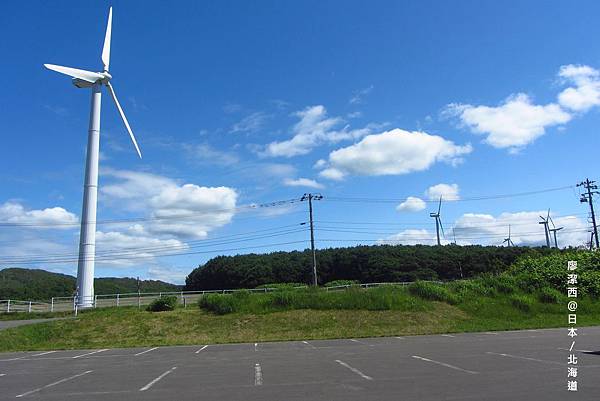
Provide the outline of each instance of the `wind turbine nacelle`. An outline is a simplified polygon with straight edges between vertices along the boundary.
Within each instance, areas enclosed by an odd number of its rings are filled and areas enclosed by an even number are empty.
[[[77,87],[78,88],[91,88],[94,84],[84,80],[77,78],[73,78],[72,81],[73,85]]]

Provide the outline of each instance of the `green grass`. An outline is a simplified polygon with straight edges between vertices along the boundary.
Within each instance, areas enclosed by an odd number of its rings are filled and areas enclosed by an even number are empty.
[[[481,280],[452,282],[443,288],[414,285],[413,289],[397,286],[365,290],[357,289],[331,292],[310,289],[293,292],[284,290],[265,294],[254,294],[243,292],[233,295],[213,295],[205,298],[205,305],[219,303],[230,306],[230,310],[217,313],[193,305],[167,312],[154,313],[132,307],[108,308],[81,312],[77,318],[14,328],[0,331],[0,351],[147,346],[341,338],[353,338],[377,336],[399,336],[456,332],[565,327],[566,308],[562,299],[557,302],[541,302],[539,293],[528,293],[515,289],[510,295],[497,290],[487,291]],[[578,321],[580,326],[600,325],[600,301],[593,298],[579,298]],[[446,299],[444,303],[430,298]]]
[[[68,316],[72,316],[74,312],[56,312],[52,313],[48,312],[34,312],[30,313],[24,312],[13,312],[9,313],[0,313],[0,321],[21,320],[40,319],[51,318],[55,318]]]

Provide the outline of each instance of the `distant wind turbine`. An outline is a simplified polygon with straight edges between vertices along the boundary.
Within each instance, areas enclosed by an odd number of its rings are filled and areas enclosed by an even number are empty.
[[[542,221],[538,223],[544,225],[546,244],[547,247],[550,248],[549,228],[550,213],[550,209],[548,209],[548,212],[546,218],[539,216]]]
[[[508,232],[508,238],[504,239],[503,244],[506,243],[508,247],[514,246],[514,243],[511,238],[511,225],[509,225]]]
[[[113,87],[110,82],[112,76],[109,72],[112,20],[112,6],[109,10],[107,28],[101,57],[104,67],[102,72],[95,72],[50,64],[43,64],[46,68],[72,77],[72,83],[79,88],[92,88],[90,119],[89,127],[85,174],[85,178],[81,225],[78,264],[77,287],[77,305],[81,307],[93,307],[94,293],[94,275],[97,197],[99,154],[100,119],[102,85],[106,86],[114,102],[128,132],[139,157],[141,158],[141,152],[122,108],[117,98]]]
[[[442,196],[440,196],[438,209],[437,213],[432,212],[430,213],[430,217],[435,218],[436,226],[437,246],[441,245],[440,234],[440,228],[443,236],[444,235],[445,237],[443,227],[441,220],[441,210]]]
[[[555,248],[558,248],[557,237],[557,231],[559,231],[563,229],[565,227],[559,227],[557,228],[550,216],[548,216],[553,227],[548,229],[549,232],[553,233],[554,239]]]

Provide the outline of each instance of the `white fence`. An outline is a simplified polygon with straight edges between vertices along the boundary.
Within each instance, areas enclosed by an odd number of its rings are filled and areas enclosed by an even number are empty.
[[[139,307],[147,305],[153,301],[163,296],[176,296],[180,304],[186,307],[190,304],[198,301],[198,299],[207,294],[229,294],[239,291],[262,292],[270,292],[280,290],[277,288],[256,288],[254,289],[238,289],[170,292],[132,293],[96,295],[91,299],[87,300],[82,300],[78,303],[76,297],[54,297],[48,302],[21,301],[15,300],[0,300],[0,313],[25,312],[58,312],[75,311],[82,306],[77,304],[86,304],[90,307],[95,308],[129,306],[135,306]],[[344,290],[353,287],[370,288],[387,285],[407,285],[412,282],[388,282],[384,283],[370,283],[329,287],[321,288],[326,291],[331,291]],[[293,287],[293,289],[307,288],[307,286]]]

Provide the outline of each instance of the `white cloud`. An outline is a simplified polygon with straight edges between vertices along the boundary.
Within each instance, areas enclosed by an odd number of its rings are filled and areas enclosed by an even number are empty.
[[[234,216],[237,198],[237,193],[234,189],[226,187],[204,187],[193,184],[186,184],[182,185],[169,178],[147,173],[108,169],[103,171],[103,176],[116,181],[105,185],[100,188],[103,196],[121,207],[126,207],[130,209],[146,211],[149,215],[150,220],[143,224],[145,232],[161,236],[169,236],[177,238],[205,238],[210,231],[229,223]]]
[[[156,266],[148,268],[148,278],[176,284],[185,284],[185,279],[189,273],[189,269],[182,269],[171,267]]]
[[[419,244],[426,245],[437,245],[437,237],[435,233],[425,229],[407,229],[386,238],[378,241],[381,244],[387,244],[392,245],[396,244],[409,245],[415,245]],[[449,242],[445,240],[441,244],[446,244]]]
[[[515,245],[532,246],[546,245],[546,241],[543,226],[539,224],[540,216],[545,216],[548,211],[524,211],[514,213],[506,212],[496,216],[488,214],[467,213],[456,220],[454,228],[460,243],[475,243],[487,245],[500,245],[508,235],[508,227],[511,226],[511,239]],[[554,217],[550,214],[556,226],[565,228],[557,233],[559,247],[583,245],[588,239],[587,224],[575,216]],[[553,236],[550,243],[553,247]]]
[[[600,72],[593,68],[583,65],[566,65],[561,67],[558,75],[563,81],[575,84],[575,87],[570,87],[562,91],[558,96],[559,103],[564,107],[577,112],[586,112],[592,107],[600,105]]]
[[[426,204],[421,198],[409,196],[407,199],[396,207],[396,211],[400,211],[415,212],[420,211],[426,208]]]
[[[121,232],[108,232],[96,231],[96,246],[97,252],[96,257],[98,265],[105,265],[122,267],[126,267],[143,263],[148,263],[152,261],[159,255],[165,255],[183,251],[188,249],[188,245],[181,241],[174,239],[161,239],[143,235],[132,235]]]
[[[296,179],[286,178],[283,183],[287,186],[298,187],[298,186],[303,187],[308,187],[313,188],[320,189],[324,188],[324,186],[316,181],[311,179],[305,178],[300,178]]]
[[[41,209],[28,210],[20,203],[8,201],[0,205],[0,222],[19,224],[30,226],[33,228],[58,229],[69,229],[74,227],[71,225],[78,223],[78,217],[74,214],[61,207],[56,207]]]
[[[348,175],[362,175],[366,176],[389,175],[399,175],[427,169],[437,162],[444,162],[454,165],[462,162],[462,156],[471,152],[472,148],[469,144],[462,146],[456,145],[452,142],[441,137],[423,132],[411,132],[400,129],[395,129],[378,134],[368,135],[359,142],[350,146],[330,152],[327,168],[320,173],[321,176],[330,179],[342,179]]]
[[[436,185],[435,185],[428,188],[425,193],[429,200],[439,200],[440,197],[442,197],[443,201],[454,201],[460,199],[459,194],[459,186],[456,184],[447,184],[441,183]]]
[[[233,125],[230,130],[230,133],[254,133],[260,130],[265,124],[270,117],[270,116],[263,112],[254,112]]]
[[[512,151],[516,151],[533,142],[539,137],[545,134],[546,128],[557,125],[564,124],[571,120],[571,115],[565,111],[557,104],[534,105],[528,95],[521,93],[511,96],[498,106],[493,107],[487,106],[475,106],[468,104],[452,104],[447,107],[444,114],[457,116],[463,124],[476,134],[486,135],[485,142],[496,148],[508,148]]]
[[[372,130],[374,126],[368,126],[358,129],[351,129],[347,126],[337,130],[333,128],[339,125],[345,121],[339,117],[328,117],[325,107],[321,105],[309,107],[293,114],[301,119],[292,129],[293,137],[288,140],[277,142],[277,141],[269,143],[260,154],[267,157],[292,157],[307,154],[315,147],[325,143],[335,143],[340,141],[357,139],[369,134]]]

